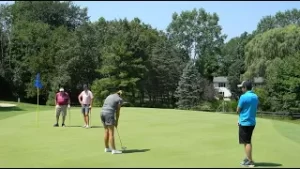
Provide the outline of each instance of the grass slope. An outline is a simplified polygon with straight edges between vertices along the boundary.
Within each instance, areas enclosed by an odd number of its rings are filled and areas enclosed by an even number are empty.
[[[54,107],[41,107],[39,128],[35,124],[35,112],[32,105],[23,105],[23,112],[16,116],[0,119],[0,167],[240,167],[239,163],[244,156],[242,146],[238,145],[237,128],[237,116],[224,114],[187,111],[138,108],[122,108],[120,117],[119,130],[124,146],[129,150],[127,154],[115,155],[103,152],[103,129],[99,119],[100,108],[93,109],[92,124],[95,128],[87,129],[79,128],[83,123],[79,108],[71,108],[71,125],[68,120],[66,124],[72,127],[60,128],[51,127],[55,121]],[[300,136],[299,125],[290,123],[258,118],[257,125],[253,138],[254,146],[254,160],[262,167],[299,167]],[[1,116],[15,111],[1,111]],[[119,141],[116,134],[116,145],[120,147]]]

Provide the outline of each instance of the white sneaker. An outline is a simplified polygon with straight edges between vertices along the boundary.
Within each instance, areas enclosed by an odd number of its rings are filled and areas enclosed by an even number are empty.
[[[86,128],[86,125],[83,125],[82,128]]]
[[[116,150],[112,150],[112,154],[122,154],[122,151]]]
[[[86,125],[85,128],[89,128],[89,125]]]
[[[111,152],[113,151],[109,148],[105,148],[104,151],[105,152]]]

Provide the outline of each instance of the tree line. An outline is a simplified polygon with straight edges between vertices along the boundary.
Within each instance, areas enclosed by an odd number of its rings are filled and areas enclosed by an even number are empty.
[[[216,101],[216,93],[212,83],[215,76],[228,76],[230,87],[234,94],[238,92],[236,85],[243,79],[251,79],[258,76],[265,78],[265,86],[255,89],[261,98],[262,102],[262,108],[266,110],[274,109],[284,109],[298,105],[300,87],[299,82],[300,77],[297,65],[299,58],[299,33],[300,11],[294,9],[283,12],[279,12],[274,16],[268,16],[261,19],[256,30],[251,33],[246,32],[237,37],[231,39],[225,44],[226,35],[222,33],[222,28],[219,24],[219,16],[215,13],[206,12],[203,8],[184,11],[172,14],[172,20],[165,31],[154,29],[151,25],[143,23],[138,17],[131,20],[125,19],[106,20],[102,17],[94,22],[90,21],[86,8],[82,8],[69,1],[17,1],[13,4],[0,5],[0,44],[1,48],[0,63],[0,86],[2,90],[0,99],[13,100],[20,97],[22,101],[35,102],[36,98],[36,90],[33,84],[36,73],[40,73],[43,86],[40,97],[43,104],[53,105],[55,93],[61,85],[69,92],[73,102],[77,103],[77,96],[82,89],[83,84],[88,84],[95,96],[96,104],[102,104],[103,100],[108,94],[120,89],[124,90],[124,98],[133,106],[193,109],[207,103],[212,103]]]

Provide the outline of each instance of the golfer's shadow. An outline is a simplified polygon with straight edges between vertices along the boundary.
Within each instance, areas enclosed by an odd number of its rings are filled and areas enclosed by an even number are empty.
[[[123,152],[124,154],[131,153],[138,153],[150,151],[150,149],[132,149],[128,150],[124,150]]]
[[[269,162],[255,162],[255,166],[258,167],[277,167],[282,166],[282,164]]]

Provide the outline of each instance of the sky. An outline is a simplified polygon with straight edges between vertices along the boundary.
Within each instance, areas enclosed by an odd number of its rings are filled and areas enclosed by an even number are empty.
[[[227,1],[147,1],[75,1],[73,2],[80,6],[88,8],[88,14],[90,17],[91,21],[97,21],[100,17],[104,17],[106,20],[110,20],[122,18],[126,18],[130,20],[137,17],[145,23],[151,25],[151,26],[160,30],[165,30],[171,21],[173,12],[181,13],[179,12],[186,10],[191,10],[194,8],[203,8],[210,13],[217,13],[220,19],[219,23],[222,27],[222,32],[228,36],[226,41],[241,34],[246,31],[250,33],[255,30],[258,23],[262,17],[269,15],[273,15],[277,12],[295,8],[300,9],[300,2],[294,1]],[[8,1],[3,1],[0,3],[5,3]],[[9,2],[13,4],[13,1]]]

